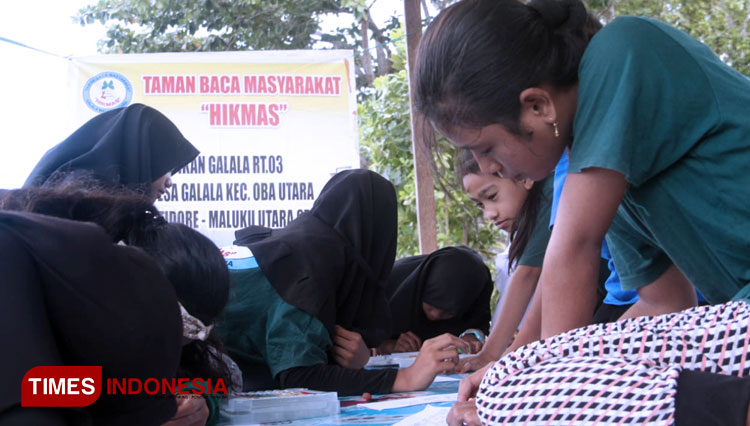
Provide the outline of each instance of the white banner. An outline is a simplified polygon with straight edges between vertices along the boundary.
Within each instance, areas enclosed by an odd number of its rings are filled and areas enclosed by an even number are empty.
[[[281,228],[309,208],[328,179],[339,170],[359,167],[356,98],[352,51],[275,51],[253,52],[130,54],[75,58],[70,63],[70,79],[76,100],[74,115],[81,124],[100,112],[134,103],[147,104],[164,113],[201,152],[198,158],[173,177],[174,184],[157,206],[169,221],[184,223],[206,234],[220,247],[233,243],[234,230],[252,225]]]

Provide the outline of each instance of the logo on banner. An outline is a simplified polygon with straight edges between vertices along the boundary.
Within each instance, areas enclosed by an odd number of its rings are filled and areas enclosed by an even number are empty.
[[[104,112],[113,109],[128,106],[132,100],[133,92],[133,87],[130,81],[123,75],[119,73],[111,71],[107,71],[98,74],[89,79],[84,86],[82,95],[85,102],[89,108],[97,112]]]

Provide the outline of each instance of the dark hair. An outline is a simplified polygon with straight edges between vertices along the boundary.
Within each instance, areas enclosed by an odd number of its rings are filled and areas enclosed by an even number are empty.
[[[508,259],[508,272],[515,265],[523,254],[537,223],[537,218],[540,205],[544,196],[541,183],[536,181],[529,191],[525,201],[513,222],[513,226],[510,233],[510,243]],[[477,162],[470,150],[466,149],[460,153],[459,160],[458,174],[459,180],[469,174],[484,174],[481,171]]]
[[[218,248],[206,237],[194,230],[179,224],[169,224],[159,215],[158,211],[144,194],[124,187],[114,188],[110,185],[103,184],[89,173],[81,172],[71,172],[59,176],[42,186],[0,191],[0,210],[26,211],[80,221],[89,221],[98,224],[112,237],[113,242],[122,240],[140,247],[154,258],[172,284],[179,300],[190,313],[206,324],[212,323],[224,307],[228,299],[229,275],[225,262]],[[206,342],[195,341],[183,347],[179,374],[203,378],[222,377],[229,388],[232,382],[228,367],[222,358],[223,348],[220,342],[211,336]]]
[[[465,176],[471,174],[477,174],[477,175],[482,173],[478,163],[470,149],[462,149],[458,155],[458,161],[456,173],[459,181],[462,181]]]
[[[498,123],[519,135],[520,93],[527,88],[549,83],[559,87],[568,87],[578,82],[578,66],[588,42],[601,25],[593,15],[589,14],[580,0],[533,0],[527,4],[514,0],[463,0],[442,11],[428,27],[420,43],[415,70],[415,106],[433,125],[444,130],[457,126],[476,128]]]
[[[0,195],[0,210],[26,211],[80,221],[94,222],[103,228],[113,241],[122,240],[132,228],[140,226],[140,222],[159,213],[149,198],[142,194],[125,188],[113,188],[100,182],[88,173],[76,172],[58,176],[55,180],[41,187],[29,187],[4,191]]]
[[[222,311],[227,302],[229,291],[229,273],[224,259],[220,251],[212,241],[194,229],[178,223],[168,223],[159,215],[148,221],[144,221],[143,226],[133,228],[124,241],[129,245],[140,247],[156,259],[167,277],[173,283],[178,299],[190,314],[201,320],[206,325],[211,324]]]
[[[133,228],[125,240],[127,244],[139,247],[154,257],[169,280],[174,286],[178,299],[187,311],[206,325],[212,324],[223,310],[228,300],[230,281],[229,272],[222,254],[216,245],[208,238],[194,229],[181,224],[167,222],[161,217],[156,216],[149,221],[143,222],[144,226]],[[206,341],[195,340],[183,346],[180,363],[179,377],[221,378],[231,388],[232,378],[230,370],[223,358],[223,344],[211,334]]]

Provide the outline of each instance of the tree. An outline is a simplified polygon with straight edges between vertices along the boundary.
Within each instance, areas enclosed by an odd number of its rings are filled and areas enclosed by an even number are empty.
[[[369,87],[376,76],[390,73],[390,47],[387,32],[398,25],[397,19],[389,19],[382,28],[374,22],[364,0],[99,0],[96,4],[83,7],[75,18],[78,23],[85,25],[98,21],[107,27],[107,39],[99,41],[98,48],[101,53],[136,53],[294,49],[324,48],[353,49],[355,53],[356,71],[359,87]],[[321,29],[321,20],[334,15],[341,26],[326,32]]]
[[[269,0],[100,0],[97,4],[82,9],[76,19],[82,25],[96,21],[108,26],[107,39],[100,42],[100,51],[104,53],[120,52],[215,51],[258,49],[297,49],[318,47],[354,49],[359,93],[360,134],[363,164],[383,174],[395,184],[399,197],[399,256],[418,253],[413,160],[411,149],[407,84],[403,46],[403,31],[394,17],[379,26],[374,22],[370,12],[375,0]],[[586,5],[606,23],[621,15],[646,15],[673,24],[709,45],[723,60],[745,75],[750,73],[750,39],[748,35],[750,2],[741,0],[668,1],[660,0],[586,0]],[[479,211],[469,203],[452,171],[453,147],[438,137],[439,152],[435,155],[436,195],[439,228],[438,239],[440,245],[465,244],[485,252],[505,245],[505,239],[495,228],[486,224]],[[321,29],[321,21],[330,14],[342,18],[343,25],[327,33]],[[439,10],[451,4],[452,0],[431,0],[432,6]],[[424,0],[422,4],[429,22],[429,10]]]

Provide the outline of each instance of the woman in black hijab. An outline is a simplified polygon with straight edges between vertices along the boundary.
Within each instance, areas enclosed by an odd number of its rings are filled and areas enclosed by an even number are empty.
[[[26,372],[33,367],[45,365],[102,366],[103,383],[109,378],[136,378],[144,381],[148,378],[174,377],[179,362],[182,330],[179,308],[173,287],[152,258],[139,249],[115,244],[102,228],[94,224],[23,212],[0,211],[0,274],[2,278],[0,294],[0,340],[6,345],[0,356],[0,383],[6,384],[0,390],[0,425],[159,425],[175,414],[175,399],[129,395],[108,395],[105,389],[92,405],[82,408],[45,408],[21,407],[21,383]]]
[[[378,348],[379,353],[389,353],[395,351],[417,351],[423,341],[443,333],[459,335],[468,329],[475,329],[487,335],[490,318],[490,298],[493,286],[490,272],[478,253],[466,247],[445,247],[430,254],[403,258],[396,261],[388,281],[387,294],[393,327],[389,340]],[[402,334],[407,334],[402,339],[401,345],[397,343]]]
[[[12,230],[22,238],[22,248],[15,251],[29,253],[36,261],[25,265],[12,255],[10,263],[19,265],[9,273],[7,293],[0,304],[3,313],[32,315],[39,320],[13,330],[28,334],[34,341],[17,353],[0,356],[1,373],[13,380],[26,371],[21,368],[28,353],[47,348],[58,348],[68,356],[44,358],[45,353],[35,354],[46,365],[103,365],[103,378],[182,378],[214,381],[212,387],[221,378],[227,390],[233,383],[220,343],[209,335],[210,328],[227,301],[229,286],[228,270],[219,250],[208,238],[185,225],[166,223],[145,195],[125,189],[110,190],[97,181],[69,176],[52,186],[0,191],[0,241],[4,231]],[[135,401],[144,408],[127,401],[136,397],[107,396],[113,403],[95,403],[93,411],[84,410],[79,414],[49,409],[36,413],[27,407],[14,412],[18,394],[8,393],[9,419],[19,419],[20,424],[46,424],[39,415],[64,418],[65,424],[161,424],[170,411],[174,413],[174,402],[161,395],[145,398],[162,400],[158,405]],[[180,398],[176,415],[166,424],[185,424],[188,419],[218,414],[216,399],[206,393],[204,398]],[[164,279],[177,296],[167,303],[160,303]],[[131,250],[140,256],[145,252],[158,263],[136,262],[126,256]],[[170,328],[175,322],[182,331],[182,338],[174,339]],[[172,316],[178,301],[183,323]],[[26,215],[34,221],[13,220],[12,214]],[[118,408],[121,403],[140,412],[132,413]],[[53,333],[44,333],[47,318],[52,325]],[[121,239],[140,250],[117,244]],[[179,355],[179,369],[174,363],[175,348]],[[3,398],[0,413],[7,409]],[[34,279],[41,277],[38,290]],[[51,215],[75,221],[57,220]],[[6,274],[0,261],[0,274]],[[0,414],[0,425],[7,419]],[[154,373],[141,376],[141,371]],[[154,370],[144,364],[154,364]],[[59,233],[54,227],[66,230]]]
[[[384,288],[395,258],[396,246],[396,197],[392,184],[377,174],[364,170],[348,170],[333,176],[320,193],[311,210],[282,229],[251,227],[238,231],[236,244],[249,246],[274,288],[286,302],[320,319],[333,336],[335,324],[359,332],[371,346],[386,337],[391,321],[379,314],[387,310]]]
[[[117,186],[123,186],[141,191],[155,199],[159,198],[171,184],[171,176],[195,158],[199,152],[181,133],[169,119],[157,110],[142,104],[133,104],[127,107],[116,109],[99,114],[87,122],[66,139],[46,152],[26,180],[24,187],[42,186],[49,180],[54,180],[59,173],[69,174],[74,171],[87,171],[100,181]]]
[[[457,357],[456,346],[464,346],[460,340],[446,336],[430,344],[412,370],[360,370],[370,355],[365,343],[374,346],[387,337],[390,325],[385,295],[385,285],[396,255],[396,196],[392,184],[378,174],[365,170],[348,170],[333,176],[323,189],[310,210],[282,229],[252,227],[237,231],[235,244],[249,247],[260,268],[231,270],[232,284],[229,304],[218,330],[230,353],[245,374],[245,389],[265,389],[277,387],[300,387],[338,391],[341,395],[423,389],[429,385],[438,372],[451,369]],[[346,367],[332,365],[345,345],[356,341],[355,346],[364,350],[364,362]]]

